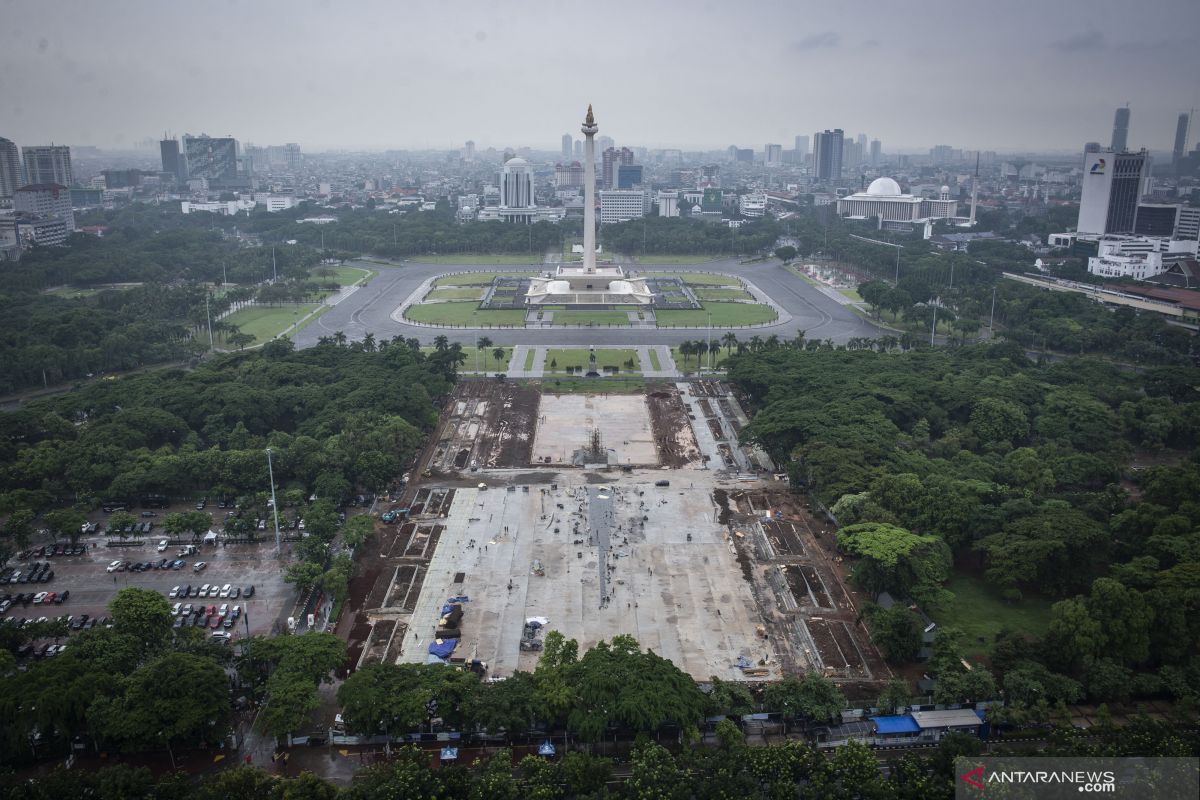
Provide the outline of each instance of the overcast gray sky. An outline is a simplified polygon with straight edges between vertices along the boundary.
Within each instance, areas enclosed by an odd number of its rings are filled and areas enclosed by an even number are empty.
[[[0,0],[0,135],[22,144],[54,142],[115,148],[167,131],[231,135],[257,145],[298,141],[308,151],[330,148],[454,147],[471,138],[480,146],[557,147],[561,133],[577,131],[588,102],[594,103],[601,132],[626,145],[755,148],[833,126],[883,139],[885,149],[917,149],[940,143],[983,149],[1077,149],[1088,139],[1108,143],[1115,105],[1131,103],[1130,145],[1170,149],[1178,112],[1200,105],[1200,0],[971,0],[919,5],[881,0],[778,0],[546,2],[531,0],[429,2],[328,0],[110,0],[91,2]]]

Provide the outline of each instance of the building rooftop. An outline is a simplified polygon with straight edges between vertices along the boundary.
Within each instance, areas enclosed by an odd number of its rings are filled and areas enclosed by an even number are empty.
[[[921,729],[945,727],[954,727],[977,726],[983,723],[982,713],[972,709],[948,709],[946,710],[924,711],[915,711],[910,715]]]

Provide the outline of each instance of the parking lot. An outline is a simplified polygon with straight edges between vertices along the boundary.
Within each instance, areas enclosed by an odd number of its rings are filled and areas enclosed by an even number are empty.
[[[185,564],[180,570],[152,568],[141,572],[127,570],[108,572],[107,568],[113,560],[157,563],[165,557],[175,560],[181,548],[173,545],[160,554],[156,547],[159,537],[152,536],[145,546],[107,548],[103,537],[79,542],[87,548],[82,555],[33,557],[9,562],[12,569],[27,572],[32,562],[48,562],[55,575],[48,583],[2,585],[0,595],[39,592],[70,593],[62,604],[23,605],[15,604],[4,613],[5,618],[35,620],[42,616],[53,618],[63,615],[101,617],[108,615],[107,605],[119,590],[131,585],[158,591],[166,597],[173,587],[229,584],[243,590],[252,585],[256,589],[252,598],[178,598],[183,603],[241,605],[245,616],[227,632],[237,636],[268,634],[282,630],[295,600],[296,589],[282,580],[284,567],[290,559],[286,543],[282,558],[276,558],[273,543],[199,547],[197,554],[181,557]],[[208,565],[198,573],[193,567],[200,560]]]

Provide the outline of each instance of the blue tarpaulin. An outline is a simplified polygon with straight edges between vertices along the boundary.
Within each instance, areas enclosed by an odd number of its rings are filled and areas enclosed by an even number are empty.
[[[548,739],[539,745],[538,750],[538,755],[541,756],[552,757],[557,753],[554,746]]]
[[[899,716],[881,716],[869,717],[875,725],[877,734],[916,734],[920,732],[920,727],[914,718],[908,714]]]
[[[435,640],[428,645],[428,652],[441,658],[447,658],[453,653],[458,641],[457,639],[447,639],[439,641]]]
[[[461,595],[448,598],[447,603],[463,603],[469,601],[469,596]]]

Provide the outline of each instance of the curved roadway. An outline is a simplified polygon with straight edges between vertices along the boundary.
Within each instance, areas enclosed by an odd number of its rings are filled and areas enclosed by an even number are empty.
[[[375,278],[349,294],[293,337],[297,347],[314,346],[319,338],[341,331],[351,340],[360,340],[369,332],[379,339],[401,336],[431,343],[436,336],[445,335],[449,340],[469,344],[475,341],[477,329],[432,327],[397,321],[392,314],[425,282],[444,273],[486,270],[483,266],[406,262],[392,267],[372,262],[357,265],[379,272]],[[802,330],[809,339],[830,339],[840,344],[854,337],[877,337],[885,332],[784,268],[780,262],[773,260],[744,264],[731,260],[682,265],[654,265],[646,270],[677,272],[720,272],[747,279],[787,312],[779,322],[750,328],[732,328],[743,340],[752,336],[790,338]],[[704,328],[591,328],[557,327],[532,329],[514,328],[478,329],[506,344],[595,345],[673,344],[703,336]],[[494,268],[499,271],[522,269],[518,266],[505,265]],[[714,332],[730,329],[714,325]]]

